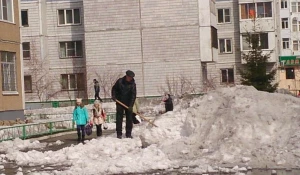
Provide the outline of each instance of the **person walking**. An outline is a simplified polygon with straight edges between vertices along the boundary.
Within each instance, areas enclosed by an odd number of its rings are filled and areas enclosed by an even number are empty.
[[[94,84],[95,96],[95,100],[100,100],[101,102],[104,101],[100,98],[99,93],[100,95],[100,87],[99,82],[95,79],[93,80]]]
[[[118,79],[114,85],[113,85],[111,93],[112,98],[115,102],[117,100],[128,106],[128,109],[126,109],[118,103],[116,103],[116,126],[117,138],[121,139],[122,137],[122,129],[123,115],[125,110],[126,118],[126,138],[132,138],[132,126],[133,128],[132,113],[133,107],[136,97],[136,92],[137,94],[136,88],[136,84],[134,79],[135,75],[133,71],[129,70],[125,72],[127,74],[123,77]]]
[[[82,99],[78,98],[77,97],[75,108],[73,112],[73,123],[74,121],[77,127],[78,142],[80,142],[84,143],[85,137],[85,125],[88,123],[89,119],[88,113],[87,109],[82,102]]]
[[[94,103],[94,105],[92,111],[93,114],[91,118],[91,122],[95,125],[96,125],[96,133],[98,137],[102,136],[102,124],[105,122],[106,118],[106,114],[103,108],[102,107],[101,102],[100,104],[99,100],[96,100]]]

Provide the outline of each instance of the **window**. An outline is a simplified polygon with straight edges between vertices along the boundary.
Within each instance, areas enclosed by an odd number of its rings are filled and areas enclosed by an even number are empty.
[[[83,73],[80,73],[76,74],[61,74],[61,84],[62,90],[84,90],[85,88],[84,79],[85,81],[84,75]]]
[[[78,9],[65,9],[61,10],[58,10],[58,24],[61,25],[70,25],[79,24],[81,23],[80,16],[80,10]]]
[[[230,9],[218,9],[218,23],[229,23],[230,21]]]
[[[25,75],[24,78],[24,88],[26,93],[31,93],[32,91],[32,79],[31,75]]]
[[[294,17],[292,21],[292,26],[294,27],[292,27],[294,32],[298,31],[298,21],[296,17]]]
[[[286,74],[286,79],[295,79],[295,75],[294,68],[285,68]]]
[[[0,0],[0,20],[6,20],[4,21],[14,22],[13,19],[13,0]]]
[[[23,44],[22,42],[23,54],[23,59],[30,59],[30,42],[24,42]]]
[[[263,18],[272,17],[272,7],[271,2],[260,2],[262,3],[257,3],[257,17],[259,18]]]
[[[299,41],[295,40],[293,42],[293,49],[294,51],[298,51],[299,47]]]
[[[282,29],[288,29],[288,18],[282,18],[281,21],[282,25]]]
[[[253,35],[258,35],[259,39],[259,45],[261,48],[262,49],[269,49],[268,44],[268,33],[262,33],[258,34],[251,34],[250,38]],[[247,41],[248,37],[246,34],[243,34],[242,37],[242,46],[243,50],[251,50],[252,44]]]
[[[219,45],[220,53],[232,53],[232,48],[231,39],[219,39]]]
[[[213,27],[211,27],[211,47],[216,48],[217,50],[218,46],[218,42],[217,29]]]
[[[289,49],[289,38],[283,38],[282,41],[282,45],[283,49]]]
[[[2,80],[2,90],[5,91],[17,91],[16,82],[16,74],[15,59],[16,61],[15,55],[17,54],[10,52],[0,52],[1,62]]]
[[[60,47],[60,58],[67,58],[78,57],[82,57],[82,41],[70,41],[68,42],[61,42],[59,43]]]
[[[300,12],[300,2],[291,2],[292,10],[292,12]]]
[[[29,26],[28,19],[28,10],[21,10],[21,14],[22,26],[24,27],[28,27]]]
[[[287,7],[287,0],[281,0],[281,7],[282,9],[286,9]]]
[[[221,69],[221,83],[234,83],[234,73],[233,69]]]
[[[241,19],[251,19],[255,17],[255,16],[259,18],[263,18],[272,17],[272,3],[270,2],[262,2],[258,3],[251,3],[241,4]]]

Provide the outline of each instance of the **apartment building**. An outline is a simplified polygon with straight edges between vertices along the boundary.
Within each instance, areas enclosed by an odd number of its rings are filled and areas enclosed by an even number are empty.
[[[180,90],[180,80],[187,81],[195,93],[201,92],[203,87],[203,76],[202,72],[206,72],[204,65],[208,62],[216,61],[218,56],[217,49],[218,45],[217,40],[217,34],[215,2],[211,0],[151,0],[147,1],[129,0],[103,1],[91,0],[84,2],[85,44],[87,72],[87,84],[91,84],[93,79],[96,78],[108,86],[102,88],[101,95],[105,97],[110,96],[110,92],[111,84],[115,82],[114,74],[124,76],[126,70],[131,68],[136,74],[136,78],[138,96],[146,96],[161,95],[164,89],[173,91]],[[93,89],[89,88],[88,94],[93,94]]]
[[[23,95],[22,62],[20,50],[20,35],[19,4],[19,0],[2,0],[0,3],[0,57],[1,61],[0,74],[1,81],[0,82],[0,120],[12,120],[17,118],[24,119],[24,102]]]
[[[217,68],[213,70],[221,71],[220,73],[216,72],[216,75],[220,74],[221,84],[239,84],[240,82],[239,70],[245,62],[242,58],[242,53],[245,53],[251,49],[246,39],[246,34],[250,33],[254,34],[259,32],[260,44],[264,54],[270,53],[270,57],[268,66],[268,70],[275,68],[277,68],[278,58],[281,50],[280,48],[281,44],[280,33],[280,24],[278,20],[279,9],[278,2],[274,0],[216,0],[216,5],[218,13],[218,20],[219,58],[217,63],[213,65]],[[280,80],[278,75],[276,81]]]
[[[26,101],[64,100],[87,96],[93,98],[93,86],[92,81],[95,77],[103,86],[101,90],[101,97],[109,97],[111,87],[117,78],[123,76],[126,70],[131,69],[136,73],[136,80],[138,92],[138,96],[145,96],[160,95],[169,88],[180,90],[180,81],[186,81],[185,86],[189,86],[192,92],[197,93],[201,92],[203,88],[203,80],[207,79],[209,69],[206,65],[217,60],[218,54],[217,30],[215,4],[215,0],[175,0],[171,1],[159,0],[140,1],[136,0],[118,0],[114,1],[106,0],[101,1],[91,0],[87,1],[77,0],[21,0],[22,12],[22,26],[23,48],[25,72],[24,76],[25,82]]]
[[[300,1],[294,0],[280,0],[280,10],[281,38],[280,36],[281,42],[281,51],[279,59],[280,63],[280,67],[279,72],[280,77],[279,88],[287,89],[295,95],[299,94],[300,88],[300,48],[299,44],[300,40]]]
[[[21,0],[23,49],[25,90],[26,96],[26,101],[39,101],[75,99],[77,97],[86,98],[85,90],[86,88],[85,77],[86,71],[85,66],[84,35],[83,1],[76,1],[72,0],[66,1],[46,0]]]

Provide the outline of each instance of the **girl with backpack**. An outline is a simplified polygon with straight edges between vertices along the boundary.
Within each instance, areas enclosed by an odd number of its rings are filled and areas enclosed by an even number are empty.
[[[82,102],[82,99],[78,98],[76,100],[76,104],[75,108],[73,112],[73,122],[75,122],[77,127],[78,142],[80,142],[84,143],[85,137],[85,127],[89,120],[89,117],[87,109]]]
[[[102,136],[102,124],[104,124],[106,119],[106,114],[99,100],[95,100],[92,111],[92,115],[93,114],[91,118],[91,122],[95,125],[96,125],[96,133],[98,137]]]

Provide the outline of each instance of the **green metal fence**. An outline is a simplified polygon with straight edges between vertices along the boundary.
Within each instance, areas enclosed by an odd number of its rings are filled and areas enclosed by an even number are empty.
[[[0,142],[8,140],[12,140],[16,138],[27,139],[27,138],[36,137],[44,135],[49,135],[61,132],[70,131],[74,130],[75,128],[74,122],[70,119],[60,120],[62,119],[58,120],[44,121],[45,122],[40,121],[37,123],[26,124],[10,126],[4,126],[0,127]],[[113,123],[116,121],[116,117],[115,113],[108,113],[107,116],[106,122],[109,123]]]

